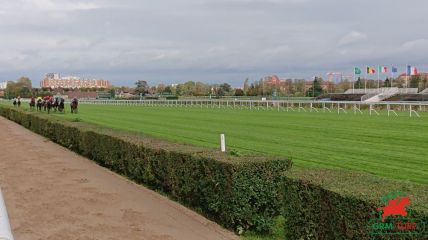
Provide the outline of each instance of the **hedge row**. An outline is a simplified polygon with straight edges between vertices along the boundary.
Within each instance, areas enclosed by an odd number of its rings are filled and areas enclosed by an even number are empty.
[[[283,215],[285,219],[285,227],[286,239],[428,239],[428,187],[424,185],[407,182],[390,180],[368,174],[343,170],[310,169],[289,170],[283,187]],[[399,231],[392,235],[390,230],[381,230],[379,207],[385,206],[379,199],[390,192],[401,192],[409,196],[411,201],[410,205],[412,213],[412,219],[418,223],[418,230],[409,235],[409,231]],[[390,219],[384,223],[395,224],[395,220]],[[410,214],[410,208],[406,209]]]
[[[260,232],[268,232],[273,224],[273,218],[278,215],[281,208],[281,198],[279,191],[285,171],[291,167],[291,161],[283,158],[260,156],[233,156],[204,148],[200,148],[187,145],[170,143],[151,137],[128,133],[123,133],[76,121],[71,121],[49,117],[43,114],[19,110],[4,106],[0,106],[0,115],[18,123],[29,129],[50,139],[55,142],[95,161],[99,164],[127,177],[132,180],[164,193],[178,201],[197,210],[209,218],[230,229],[237,230],[244,230],[248,229]]]

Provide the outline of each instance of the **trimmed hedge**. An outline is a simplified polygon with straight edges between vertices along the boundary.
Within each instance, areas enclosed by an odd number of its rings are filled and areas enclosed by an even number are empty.
[[[279,192],[285,171],[291,167],[291,161],[284,158],[261,156],[233,156],[209,149],[168,142],[154,138],[131,133],[125,133],[80,122],[61,119],[34,112],[23,111],[0,105],[0,115],[18,123],[29,129],[50,139],[55,142],[95,161],[99,164],[125,176],[130,179],[166,194],[173,199],[193,208],[224,226],[234,230],[253,230],[257,232],[269,232],[273,224],[273,217],[279,215],[281,207],[281,197]]]
[[[285,219],[285,225],[286,239],[428,239],[427,231],[428,217],[428,188],[424,185],[407,182],[396,181],[382,178],[364,173],[343,170],[309,169],[288,171],[283,190],[283,215]],[[370,234],[372,225],[377,217],[379,212],[377,208],[382,206],[380,199],[387,193],[399,191],[409,195],[411,200],[412,216],[421,223],[418,234],[394,236],[381,234],[375,236]]]

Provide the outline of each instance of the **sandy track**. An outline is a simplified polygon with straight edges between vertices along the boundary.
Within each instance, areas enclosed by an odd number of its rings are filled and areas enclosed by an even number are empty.
[[[216,239],[239,239],[236,235],[223,229],[216,224],[188,209],[152,191],[128,181],[123,178],[68,150],[47,140],[12,122],[0,117],[0,183],[5,199],[9,214],[12,229],[16,240],[37,239],[49,240],[54,239],[87,239],[184,239],[189,240]]]

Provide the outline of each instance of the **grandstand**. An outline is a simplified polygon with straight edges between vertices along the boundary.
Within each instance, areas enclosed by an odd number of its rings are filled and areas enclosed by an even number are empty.
[[[428,101],[428,88],[418,93],[418,88],[401,88],[393,87],[391,88],[362,89],[349,89],[342,94],[325,94],[317,98],[317,100],[343,101],[353,101],[370,102],[393,101]]]

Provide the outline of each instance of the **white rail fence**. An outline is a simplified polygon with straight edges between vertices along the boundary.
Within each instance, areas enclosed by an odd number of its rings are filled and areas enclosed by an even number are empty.
[[[240,109],[243,110],[267,110],[307,112],[327,112],[348,113],[350,112],[362,114],[365,109],[370,113],[381,110],[390,111],[400,111],[408,113],[411,116],[419,116],[418,112],[428,112],[428,102],[387,102],[383,101],[377,102],[347,101],[324,101],[302,100],[234,100],[212,99],[180,99],[178,100],[79,100],[80,104],[112,105],[129,106],[156,107],[187,108],[191,107],[198,108]],[[69,100],[65,102],[69,105]],[[27,103],[27,100],[22,101]]]
[[[364,110],[368,110],[369,114],[375,111],[383,110],[387,111],[389,116],[392,111],[405,111],[411,116],[420,116],[416,111],[423,112],[428,111],[428,102],[376,102],[344,101],[295,101],[273,100],[266,101],[258,100],[196,100],[191,100],[81,100],[80,104],[100,104],[113,105],[134,106],[157,107],[165,107],[186,108],[190,107],[203,108],[235,109],[248,110],[265,110],[290,111],[329,112],[348,113],[348,111],[362,114]]]

